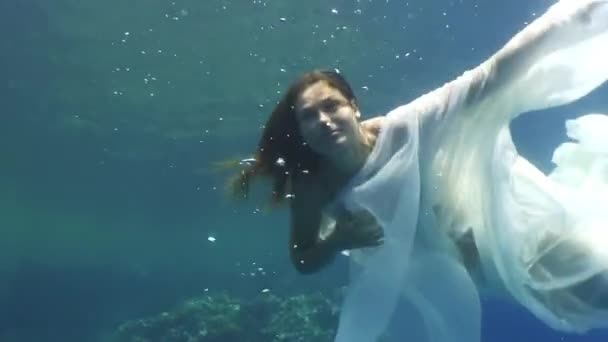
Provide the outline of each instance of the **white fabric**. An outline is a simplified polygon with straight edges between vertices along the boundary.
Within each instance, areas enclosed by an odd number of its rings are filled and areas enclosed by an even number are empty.
[[[518,154],[512,142],[508,127],[509,121],[523,112],[565,104],[584,96],[608,79],[608,0],[562,0],[516,36],[498,53],[483,64],[444,86],[388,113],[376,145],[364,167],[340,196],[337,204],[350,210],[365,209],[372,213],[385,230],[385,245],[373,250],[353,251],[354,258],[352,279],[341,313],[336,342],[373,342],[382,336],[383,341],[449,342],[474,342],[480,339],[480,307],[478,290],[504,291],[555,329],[580,331],[608,324],[606,312],[578,299],[574,287],[595,275],[606,274],[608,263],[608,117],[601,115],[585,116],[567,123],[569,137],[577,140],[558,147],[553,158],[558,168],[548,176],[543,174]],[[465,268],[454,241],[472,230],[480,254],[482,281],[472,278]]]

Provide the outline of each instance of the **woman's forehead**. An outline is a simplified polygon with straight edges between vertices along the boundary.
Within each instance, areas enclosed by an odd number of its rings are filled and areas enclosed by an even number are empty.
[[[332,98],[345,99],[344,95],[337,89],[324,81],[319,81],[309,86],[303,90],[297,100],[296,107],[302,108],[323,100],[328,98]]]

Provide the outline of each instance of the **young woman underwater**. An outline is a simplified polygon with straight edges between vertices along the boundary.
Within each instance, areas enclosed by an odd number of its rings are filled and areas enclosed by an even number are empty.
[[[555,170],[546,175],[517,153],[509,132],[509,122],[522,113],[568,104],[588,94],[608,80],[608,0],[561,0],[510,40],[490,58],[451,82],[379,117],[363,121],[353,90],[339,73],[319,70],[302,75],[288,90],[270,116],[251,164],[241,172],[233,185],[244,196],[256,177],[270,178],[275,202],[288,201],[291,209],[291,232],[289,244],[293,265],[303,274],[318,271],[342,250],[352,250],[353,275],[342,309],[336,342],[374,342],[381,336],[397,341],[470,342],[480,340],[480,317],[479,291],[514,299],[553,328],[566,331],[583,331],[608,325],[608,115],[589,114],[567,122],[567,133],[574,141],[562,144],[554,153]]]

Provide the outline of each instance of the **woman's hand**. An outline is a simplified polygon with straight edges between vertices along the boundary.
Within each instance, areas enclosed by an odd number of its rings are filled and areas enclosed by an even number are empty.
[[[335,244],[339,249],[344,250],[378,246],[383,243],[384,235],[383,229],[378,224],[374,217],[367,211],[362,210],[354,212],[345,212],[337,218],[334,230],[328,238],[332,244]]]

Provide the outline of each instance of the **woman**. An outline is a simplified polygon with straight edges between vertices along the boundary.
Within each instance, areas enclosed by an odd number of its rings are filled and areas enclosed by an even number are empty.
[[[344,211],[336,224],[331,218],[324,215],[323,211],[338,192],[363,164],[370,152],[379,130],[380,118],[359,122],[360,114],[354,93],[344,78],[338,73],[331,71],[316,71],[306,74],[292,85],[271,115],[259,144],[255,161],[244,170],[234,183],[239,194],[246,195],[252,178],[259,176],[270,176],[273,181],[273,200],[277,203],[289,198],[292,213],[290,248],[293,264],[302,274],[316,271],[329,262],[338,251],[377,245],[381,243],[382,230],[376,225],[370,225],[371,216],[367,216],[368,220],[355,220],[355,215]]]
[[[515,299],[552,327],[567,331],[581,331],[607,325],[608,257],[604,230],[608,225],[608,116],[588,115],[567,123],[568,135],[578,141],[561,145],[555,153],[556,169],[546,176],[518,154],[509,135],[509,122],[521,113],[566,104],[584,96],[608,80],[608,0],[561,0],[483,63],[455,80],[381,117],[360,123],[356,99],[347,83],[335,73],[308,73],[290,89],[268,120],[254,163],[243,172],[237,184],[245,191],[253,176],[271,176],[275,201],[289,196],[292,208],[291,252],[294,263],[301,272],[313,272],[325,264],[341,249],[354,249],[353,278],[342,309],[336,342],[376,341],[382,335],[391,340],[434,341],[479,341],[480,319],[479,290]]]

